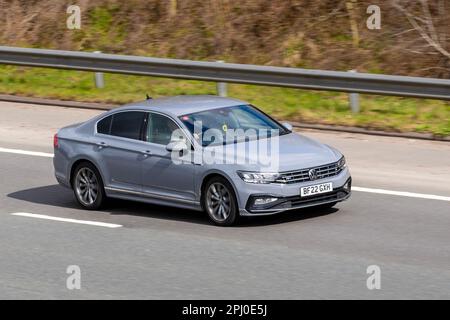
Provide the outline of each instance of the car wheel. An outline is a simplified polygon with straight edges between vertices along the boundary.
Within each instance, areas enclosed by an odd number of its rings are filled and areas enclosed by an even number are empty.
[[[90,210],[95,210],[100,208],[104,202],[106,197],[102,180],[100,175],[98,171],[95,166],[87,162],[85,162],[78,165],[75,170],[74,173],[72,185],[77,202],[84,208]]]
[[[233,224],[237,221],[238,215],[237,201],[232,187],[226,179],[219,177],[215,177],[208,181],[204,189],[203,206],[213,223],[222,226],[229,226]]]

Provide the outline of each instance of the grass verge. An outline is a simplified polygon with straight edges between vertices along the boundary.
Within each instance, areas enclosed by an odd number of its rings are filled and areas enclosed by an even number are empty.
[[[353,114],[349,109],[347,93],[310,91],[285,88],[232,84],[227,87],[229,96],[248,101],[277,118],[307,123],[328,124],[360,127],[370,129],[401,132],[424,132],[442,136],[450,136],[450,103],[445,101],[364,95],[360,95],[361,113]],[[0,66],[0,93],[66,100],[120,104],[144,99],[146,93],[154,97],[187,94],[216,94],[215,83],[161,78],[112,74],[105,74],[105,88],[99,90],[95,87],[92,73],[75,71],[7,66]]]

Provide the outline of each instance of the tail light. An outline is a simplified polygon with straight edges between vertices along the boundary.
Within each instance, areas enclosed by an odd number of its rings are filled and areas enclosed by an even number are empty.
[[[58,138],[57,134],[54,134],[53,140],[53,144],[54,148],[58,148],[59,144],[58,143]]]

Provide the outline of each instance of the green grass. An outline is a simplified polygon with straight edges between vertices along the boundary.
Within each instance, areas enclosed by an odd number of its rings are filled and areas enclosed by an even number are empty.
[[[311,91],[283,88],[247,85],[230,84],[228,88],[229,96],[249,101],[270,114],[280,119],[309,123],[341,125],[402,132],[425,132],[443,136],[450,135],[450,104],[444,101],[360,95],[361,112],[357,114],[350,113],[347,95],[343,93]],[[0,93],[70,100],[120,104],[144,99],[146,93],[154,97],[184,94],[216,94],[215,83],[137,76],[130,76],[114,74],[105,74],[105,88],[97,89],[94,84],[93,73],[39,68],[25,68],[9,66],[0,66]]]

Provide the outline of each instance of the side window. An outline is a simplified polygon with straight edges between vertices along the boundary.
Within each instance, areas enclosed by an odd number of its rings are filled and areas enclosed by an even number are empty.
[[[171,140],[172,134],[175,130],[179,129],[178,125],[172,120],[165,116],[153,113],[149,113],[148,117],[148,123],[146,136],[146,140],[149,142],[163,145],[167,145]]]
[[[112,115],[103,119],[97,123],[97,132],[103,134],[110,134],[110,130],[111,126]]]
[[[113,116],[111,128],[111,135],[116,136],[127,138],[131,139],[140,140],[142,128],[146,114],[145,112],[130,111],[128,112],[122,112],[114,114]]]

